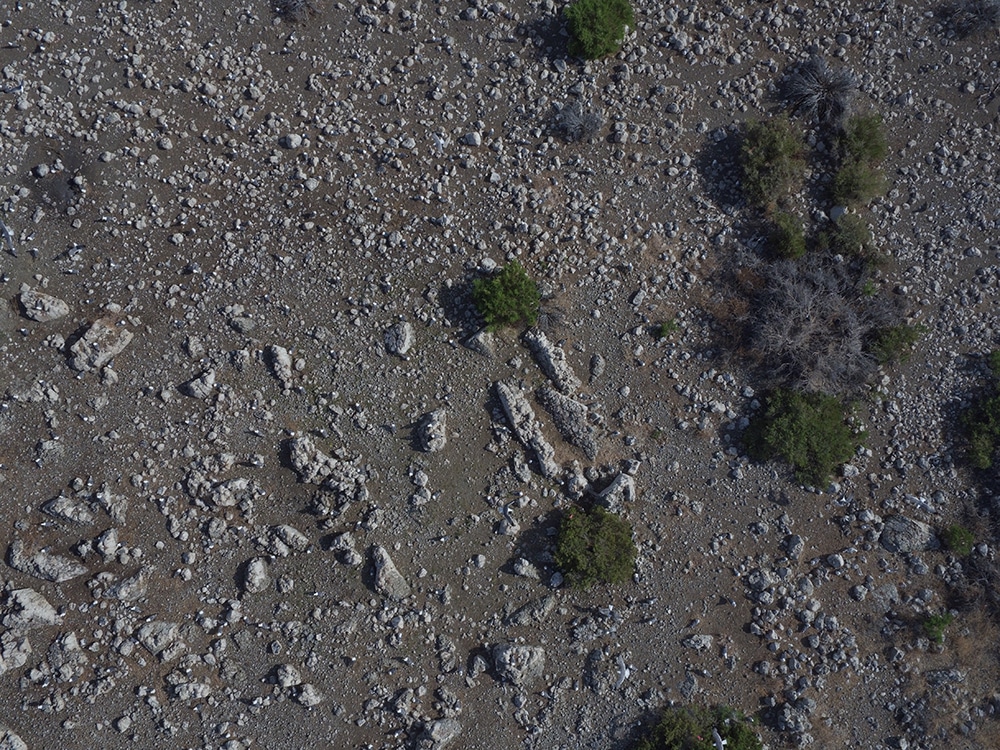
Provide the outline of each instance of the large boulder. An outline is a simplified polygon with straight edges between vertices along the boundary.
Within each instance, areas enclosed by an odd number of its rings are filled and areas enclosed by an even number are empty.
[[[99,369],[108,363],[130,343],[133,337],[132,333],[111,318],[107,317],[96,320],[88,329],[83,336],[70,347],[70,356],[69,364],[73,369],[83,372]]]
[[[69,313],[69,306],[62,300],[24,285],[22,289],[19,298],[25,317],[38,322],[48,322],[63,317]]]
[[[500,401],[512,430],[517,438],[535,457],[541,474],[547,478],[554,478],[560,473],[560,466],[554,461],[555,450],[543,435],[540,425],[530,404],[519,387],[499,380],[495,385],[495,390]]]
[[[3,617],[2,624],[6,627],[16,631],[25,631],[59,624],[60,618],[56,609],[40,594],[32,589],[26,588],[14,590],[9,594],[8,605],[12,608],[11,612]]]
[[[427,452],[437,452],[442,450],[447,442],[447,410],[442,407],[429,412],[421,419],[418,431],[418,437],[421,448]]]
[[[549,341],[543,332],[535,328],[531,328],[526,331],[523,336],[524,341],[531,351],[540,367],[545,374],[553,383],[558,390],[567,395],[571,395],[580,387],[581,382],[569,364],[563,349]]]
[[[591,423],[588,406],[561,393],[549,386],[543,386],[537,393],[538,401],[552,417],[554,425],[566,441],[582,450],[588,459],[592,461],[596,458],[598,447],[595,426]]]
[[[511,644],[500,644],[495,646],[492,653],[496,672],[501,679],[506,679],[518,686],[523,686],[542,677],[544,672],[545,658],[545,652],[542,647]]]
[[[62,583],[87,573],[87,568],[72,559],[41,550],[32,554],[27,553],[24,543],[20,539],[16,539],[11,542],[8,552],[8,562],[11,567],[23,573],[48,581],[56,583]]]
[[[879,539],[880,544],[889,552],[908,553],[920,551],[937,547],[937,542],[932,529],[928,524],[899,515],[886,517]]]
[[[28,750],[28,746],[15,732],[5,725],[0,724],[0,750]]]

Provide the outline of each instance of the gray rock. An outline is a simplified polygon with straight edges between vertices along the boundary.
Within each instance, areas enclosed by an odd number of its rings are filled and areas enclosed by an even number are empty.
[[[74,632],[69,632],[58,637],[50,646],[48,652],[48,666],[56,680],[60,682],[73,682],[81,678],[89,665],[89,661]]]
[[[908,553],[930,549],[938,546],[932,529],[928,524],[899,515],[886,517],[879,539],[880,544],[889,552]]]
[[[603,507],[612,513],[621,514],[624,510],[627,504],[634,502],[636,497],[635,479],[629,474],[619,474],[597,497],[597,502]]]
[[[462,731],[462,724],[455,718],[448,717],[433,721],[426,725],[420,738],[418,746],[419,750],[444,750],[458,738]]]
[[[11,542],[8,552],[8,562],[11,567],[23,573],[48,581],[56,583],[62,583],[87,573],[87,568],[71,559],[42,550],[30,555],[26,553],[24,544],[20,539],[16,539]]]
[[[496,672],[501,679],[508,680],[518,686],[523,686],[542,677],[544,672],[545,660],[545,652],[542,647],[511,644],[499,644],[493,648],[492,655]]]
[[[32,652],[31,646],[27,638],[12,631],[6,631],[0,637],[0,674],[23,667]]]
[[[292,665],[288,664],[280,664],[275,669],[275,679],[277,684],[283,688],[290,688],[302,684],[302,680],[301,675],[298,669]]]
[[[410,586],[395,566],[387,550],[378,544],[372,547],[371,555],[374,567],[374,585],[377,592],[391,599],[398,601],[406,598],[410,593]]]
[[[699,652],[704,652],[711,649],[714,641],[713,636],[705,634],[694,634],[686,637],[682,641],[682,645],[687,648],[693,649]]]
[[[5,725],[0,724],[0,750],[28,750],[28,746],[15,732]]]
[[[5,616],[2,622],[5,627],[18,632],[25,632],[36,628],[52,626],[59,623],[60,617],[54,607],[40,594],[32,589],[26,588],[13,590],[9,595],[7,604],[14,610]]]
[[[536,566],[526,559],[522,557],[515,560],[512,567],[514,574],[520,576],[536,580],[540,580],[540,575]]]
[[[287,524],[273,527],[272,532],[273,537],[281,542],[290,549],[296,552],[304,552],[309,549],[310,543],[308,537],[297,529]]]
[[[144,624],[137,631],[136,636],[139,642],[152,654],[159,657],[164,662],[170,661],[182,655],[188,648],[181,638],[179,624],[155,620]]]
[[[102,557],[106,562],[114,557],[118,553],[119,544],[118,531],[114,528],[109,528],[94,540],[94,548]]]
[[[573,371],[567,360],[563,349],[551,343],[543,332],[535,328],[531,328],[524,333],[523,340],[529,348],[542,370],[560,392],[567,395],[572,395],[582,384]]]
[[[243,579],[243,587],[244,591],[251,594],[258,593],[267,589],[270,584],[271,580],[268,574],[266,560],[261,557],[255,557],[248,562],[245,568]]]
[[[557,601],[555,595],[550,594],[540,599],[527,603],[510,615],[507,619],[507,624],[513,626],[536,626],[542,623],[554,609]]]
[[[409,352],[415,342],[415,336],[413,327],[408,321],[400,321],[387,329],[384,334],[384,342],[386,350],[389,354],[395,355],[403,357]]]
[[[199,399],[205,399],[209,398],[215,389],[216,381],[216,377],[215,370],[208,370],[196,377],[180,385],[178,390],[185,395]]]
[[[94,514],[88,502],[76,497],[67,497],[62,494],[42,504],[41,511],[53,517],[81,525],[87,525],[93,522]]]
[[[320,704],[324,699],[323,695],[316,686],[310,683],[305,683],[298,687],[293,696],[294,700],[305,707],[310,708]]]
[[[210,684],[203,682],[191,681],[189,682],[183,682],[173,686],[173,691],[175,698],[183,701],[194,700],[200,700],[209,697],[212,693],[212,688]]]
[[[516,438],[535,456],[541,474],[547,478],[554,478],[559,474],[560,468],[554,459],[555,451],[545,438],[531,406],[518,386],[498,381],[495,385],[495,390]]]
[[[567,442],[581,449],[589,460],[593,461],[596,457],[598,450],[596,427],[590,422],[589,408],[582,403],[560,393],[552,387],[544,386],[537,391],[538,401],[552,417],[554,425]]]
[[[443,450],[447,442],[447,409],[442,407],[432,411],[422,417],[418,431],[418,439],[423,450],[427,452],[437,452]]]
[[[106,596],[127,603],[135,602],[143,598],[148,592],[149,582],[153,570],[147,566],[142,568],[133,575],[110,587],[106,592]]]
[[[287,349],[281,346],[276,345],[272,345],[265,351],[265,358],[270,368],[272,373],[281,384],[283,389],[287,390],[291,388],[292,384],[293,365],[291,357]]]
[[[471,350],[488,358],[492,359],[496,357],[496,351],[495,338],[492,332],[484,328],[469,337],[465,340],[464,345]]]
[[[70,347],[69,366],[76,370],[86,372],[101,368],[127,347],[133,337],[132,333],[122,326],[118,325],[113,318],[107,317],[96,320],[79,340]]]
[[[49,322],[65,316],[69,313],[69,306],[63,300],[25,286],[20,293],[19,300],[23,309],[25,317],[38,322]]]

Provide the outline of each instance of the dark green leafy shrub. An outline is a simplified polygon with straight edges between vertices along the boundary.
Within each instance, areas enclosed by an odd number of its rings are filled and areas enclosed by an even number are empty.
[[[569,47],[570,53],[587,59],[595,59],[604,57],[618,51],[624,38],[625,26],[634,24],[634,12],[628,0],[577,0],[564,9],[564,15],[568,23],[571,36]]]
[[[555,563],[570,584],[585,588],[599,582],[612,584],[625,582],[632,576],[637,552],[632,537],[632,528],[624,519],[598,505],[588,511],[578,506],[565,512],[560,525],[555,555]]]
[[[659,722],[650,730],[649,734],[638,742],[633,750],[715,750],[716,746],[712,734],[713,728],[717,731],[727,750],[762,750],[763,744],[753,725],[753,720],[729,708],[721,707],[710,709],[691,706],[679,707],[669,707],[663,710]]]
[[[485,320],[489,330],[496,330],[504,326],[512,326],[522,323],[530,326],[537,322],[540,301],[540,297],[536,283],[529,277],[523,267],[515,260],[492,277],[474,279],[472,297],[478,310]]]
[[[968,456],[971,464],[977,469],[990,469],[993,465],[997,446],[1000,441],[1000,385],[1000,349],[989,354],[988,361],[993,380],[989,393],[976,400],[961,416],[961,421],[968,444]]]
[[[946,548],[957,555],[963,557],[969,555],[972,550],[975,538],[971,531],[965,527],[960,525],[953,525],[941,532],[941,538]]]
[[[773,218],[774,226],[770,234],[770,245],[773,252],[780,257],[788,259],[796,259],[802,257],[806,252],[806,242],[802,224],[794,215],[778,211]]]
[[[888,154],[888,146],[883,127],[883,120],[879,114],[853,116],[849,119],[840,140],[841,149],[845,160],[851,160],[874,166],[883,161]]]
[[[862,161],[850,159],[843,163],[834,176],[832,186],[832,198],[835,204],[847,206],[854,205],[865,205],[885,193],[887,187],[885,178],[881,171]]]
[[[944,631],[954,618],[950,613],[927,616],[922,625],[923,631],[931,641],[938,644],[942,644],[944,640]]]
[[[750,203],[764,207],[773,205],[801,180],[805,171],[804,145],[801,133],[795,130],[786,117],[777,117],[764,121],[748,121],[745,125],[744,136],[740,151],[744,193]]]
[[[653,334],[656,339],[661,340],[666,338],[680,330],[680,326],[676,318],[672,318],[653,327]]]
[[[779,388],[768,396],[765,410],[753,420],[745,433],[744,440],[750,454],[755,460],[783,459],[794,467],[798,481],[812,486],[824,486],[837,467],[850,459],[864,435],[857,435],[845,421],[845,411],[840,399],[820,393],[805,393]]]
[[[876,329],[873,333],[870,345],[870,350],[880,364],[891,364],[907,360],[912,346],[927,329],[922,325],[911,326],[904,324]]]
[[[831,232],[821,234],[817,243],[820,247],[842,255],[862,258],[868,260],[878,260],[873,236],[867,223],[861,217],[854,214],[844,214],[835,223]]]

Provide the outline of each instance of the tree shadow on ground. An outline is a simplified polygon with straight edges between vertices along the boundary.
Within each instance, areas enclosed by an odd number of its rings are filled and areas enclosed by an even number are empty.
[[[533,48],[536,60],[551,62],[557,59],[565,59],[569,58],[567,47],[568,36],[565,32],[565,23],[561,16],[555,15],[546,15],[523,21],[516,27],[516,34]]]

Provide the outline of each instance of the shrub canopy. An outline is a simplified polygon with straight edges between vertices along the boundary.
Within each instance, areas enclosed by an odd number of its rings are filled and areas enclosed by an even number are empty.
[[[485,320],[489,330],[493,331],[505,326],[512,326],[522,323],[530,326],[537,322],[540,300],[537,284],[530,278],[522,266],[515,260],[492,277],[475,279],[473,283],[472,298],[478,310]]]
[[[556,564],[570,584],[586,588],[598,582],[615,584],[627,581],[633,572],[637,551],[633,541],[631,526],[623,519],[599,506],[595,506],[588,511],[576,506],[565,512],[560,525],[555,556]]]
[[[628,0],[577,0],[564,9],[564,15],[568,23],[571,34],[569,49],[570,53],[587,59],[598,59],[614,53],[619,49],[624,38],[625,26],[634,24],[634,12]]]

